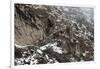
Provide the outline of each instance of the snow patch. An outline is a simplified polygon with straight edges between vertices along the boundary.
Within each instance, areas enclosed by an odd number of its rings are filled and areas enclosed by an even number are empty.
[[[41,54],[43,54],[43,52],[41,50],[37,49],[37,52]]]
[[[49,43],[39,48],[42,50],[46,50],[48,48],[52,48],[54,52],[56,52],[60,54],[62,54],[62,48],[58,47],[57,46],[57,42],[53,43],[54,44],[50,43]]]

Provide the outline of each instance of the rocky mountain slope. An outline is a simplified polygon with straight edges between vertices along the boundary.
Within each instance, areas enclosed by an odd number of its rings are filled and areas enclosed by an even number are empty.
[[[80,61],[89,61],[94,59],[94,13],[93,8],[79,7],[75,7],[57,6],[37,5],[25,4],[15,4],[15,25],[14,24],[15,32],[15,65],[21,65],[30,64],[28,65],[39,64],[56,63],[56,62],[60,63]]]

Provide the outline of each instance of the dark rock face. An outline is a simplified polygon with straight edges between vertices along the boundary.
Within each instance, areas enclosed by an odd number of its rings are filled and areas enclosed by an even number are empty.
[[[27,65],[39,64],[56,63],[56,62],[61,63],[69,62],[82,61],[90,61],[94,59],[94,19],[93,8],[77,7],[56,6],[39,5],[23,4],[15,4],[15,26],[14,24],[15,32],[15,65],[22,65],[29,64]]]

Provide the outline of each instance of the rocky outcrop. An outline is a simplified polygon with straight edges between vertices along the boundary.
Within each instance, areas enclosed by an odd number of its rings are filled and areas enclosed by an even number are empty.
[[[93,21],[94,16],[93,12],[93,8],[77,7],[56,6],[37,5],[25,4],[24,4],[15,4],[15,26],[14,24],[15,32],[15,63],[16,65],[33,64],[53,63],[57,62],[61,63],[64,62],[83,61],[89,61],[94,59],[94,19]]]

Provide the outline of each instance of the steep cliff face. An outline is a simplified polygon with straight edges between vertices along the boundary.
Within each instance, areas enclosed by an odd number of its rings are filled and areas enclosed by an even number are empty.
[[[20,64],[22,63],[17,63],[17,60],[21,60],[23,58],[22,54],[28,54],[28,58],[34,56],[34,54],[38,54],[36,53],[31,53],[31,51],[33,51],[37,52],[40,50],[42,53],[40,56],[39,52],[37,58],[34,58],[34,61],[37,60],[37,62],[37,63],[33,62],[35,63],[32,64],[38,64],[46,63],[50,63],[49,58],[54,62],[50,62],[52,63],[59,62],[66,62],[79,61],[83,60],[86,61],[93,60],[94,48],[94,19],[93,21],[94,16],[93,12],[93,8],[77,7],[56,6],[54,6],[38,5],[24,4],[15,4],[15,26],[14,24],[15,31],[15,56],[16,60],[15,62],[16,64]],[[43,53],[49,57],[43,56]],[[43,58],[38,59],[41,55]],[[52,46],[52,45],[56,43],[56,45]],[[40,59],[41,59],[41,62],[38,62]],[[24,61],[23,59],[23,63],[24,65]],[[31,63],[31,61],[28,62]],[[37,50],[38,48],[39,50]],[[32,49],[29,49],[30,48]],[[44,49],[41,49],[42,48]],[[60,51],[57,51],[58,50]],[[27,60],[27,57],[26,58]]]
[[[40,40],[43,40],[41,39],[45,38],[44,30],[47,20],[47,14],[45,10],[46,9],[42,9],[38,10],[38,8],[31,7],[30,5],[15,5],[15,43],[19,44],[20,45],[30,45],[34,44]],[[39,16],[43,16],[42,19],[39,20]],[[45,23],[41,20],[44,18],[45,18]]]

